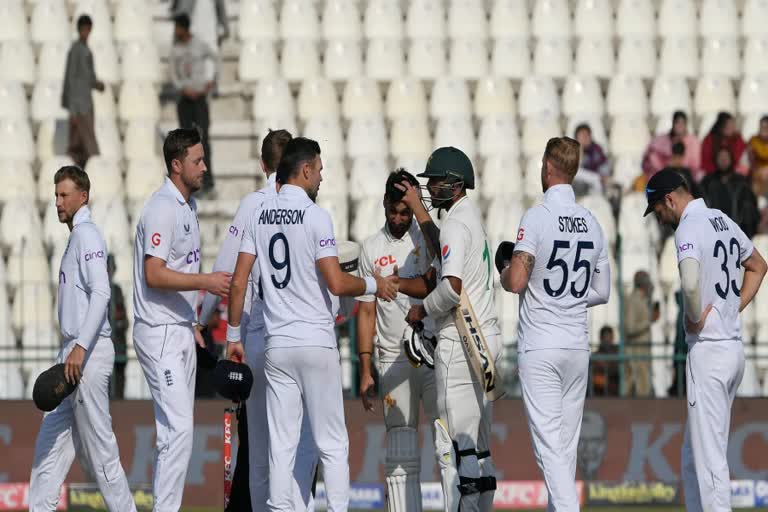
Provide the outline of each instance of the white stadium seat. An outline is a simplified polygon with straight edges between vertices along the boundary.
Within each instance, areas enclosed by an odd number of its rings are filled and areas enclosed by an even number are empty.
[[[571,19],[569,7],[567,0],[540,0],[535,2],[532,14],[532,31],[534,36],[540,38],[554,37],[563,38],[568,38],[571,34]]]
[[[526,2],[521,2],[517,0],[494,0],[490,15],[490,34],[495,39],[503,39],[516,38],[527,39],[530,34],[530,25],[529,21],[530,17],[528,12]]]
[[[530,202],[535,202],[543,195],[541,176],[542,161],[541,154],[538,155],[529,157],[526,163],[523,187],[523,192],[526,199]],[[543,154],[543,149],[539,152]]]
[[[36,122],[40,122],[48,120],[67,119],[68,115],[67,111],[61,106],[62,88],[62,82],[58,81],[56,82],[40,82],[36,83],[33,91],[31,102],[31,118]]]
[[[491,200],[495,198],[511,198],[521,201],[523,196],[522,191],[523,173],[519,166],[519,159],[518,155],[510,154],[498,154],[486,158],[482,172],[482,179],[478,180],[481,195],[485,198]]]
[[[282,7],[280,15],[280,32],[281,38],[285,40],[292,39],[302,39],[315,41],[319,38],[320,30],[318,16],[313,2],[306,0],[287,0],[282,3]],[[302,27],[298,31],[297,27]]]
[[[489,242],[493,247],[497,247],[500,242],[504,240],[516,240],[517,230],[525,210],[522,206],[522,203],[513,197],[508,197],[501,196],[493,200],[488,207],[488,212],[486,218],[486,223]]]
[[[41,223],[34,203],[28,200],[22,199],[18,199],[7,202],[0,217],[0,242],[4,247],[11,248],[20,246],[23,244],[35,244],[35,238],[39,238],[41,233]],[[53,185],[49,188],[53,191]],[[49,197],[53,195],[52,191]]]
[[[70,233],[66,225],[61,223],[58,218],[57,210],[52,192],[50,195],[45,211],[43,222],[43,243],[49,248],[53,249],[52,254],[52,261],[58,265],[69,237]],[[48,188],[50,192],[54,190],[52,181]],[[55,282],[58,283],[58,276],[55,276]],[[52,266],[51,268],[57,268]]]
[[[445,13],[442,0],[413,0],[408,3],[408,9],[406,15],[406,34],[409,39],[442,39],[445,35]]]
[[[612,4],[611,0],[579,0],[574,13],[574,30],[576,35],[582,38],[587,38],[591,37],[596,38],[610,39],[613,35],[613,19]]]
[[[21,40],[17,41],[6,41],[0,44],[0,81],[11,81],[20,82],[24,84],[31,84],[35,82],[36,78],[34,53],[29,42]]]
[[[29,124],[26,120],[16,120],[5,118],[0,118],[0,153],[3,159],[30,162],[35,159],[35,146]]]
[[[595,77],[589,77],[574,75],[570,75],[566,80],[562,97],[562,108],[563,112],[566,116],[583,115],[595,115],[600,117],[604,112],[603,98],[599,83]]]
[[[575,134],[575,128],[582,124],[588,124],[591,130],[593,141],[601,145],[606,153],[610,153],[609,141],[605,127],[602,120],[602,116],[596,115],[581,114],[569,117],[567,121],[565,133],[569,136],[573,137]]]
[[[121,72],[124,79],[133,81],[157,83],[161,81],[160,60],[155,44],[151,41],[133,41],[125,43],[122,48],[121,65]]]
[[[768,30],[765,24],[765,20],[768,19],[768,3],[764,0],[746,0],[743,9],[741,33],[745,37],[765,36],[768,35]]]
[[[268,40],[249,40],[243,42],[240,47],[240,53],[238,63],[238,75],[241,81],[248,83],[270,78],[278,75],[278,60],[277,53],[272,42]]]
[[[694,95],[694,108],[698,116],[715,113],[722,111],[734,111],[736,106],[736,102],[733,88],[730,81],[726,77],[714,75],[706,75],[699,78]]]
[[[749,38],[745,43],[743,68],[747,74],[768,74],[768,34],[764,35],[766,36]]]
[[[99,154],[104,157],[114,160],[119,160],[123,158],[124,153],[116,121],[114,118],[96,118],[94,125],[95,133],[97,133],[97,140],[99,147]],[[135,122],[146,123],[145,126],[154,125],[154,121],[133,121],[128,124]],[[133,158],[132,154],[130,157]]]
[[[355,77],[346,83],[343,93],[342,100],[342,113],[345,118],[350,119],[362,117],[377,117],[383,115],[383,104],[381,96],[381,92],[378,85],[373,79],[366,77]]]
[[[488,35],[487,18],[482,2],[478,2],[474,0],[453,0],[449,3],[448,12],[448,34],[451,39],[470,39],[482,43]]]
[[[115,14],[114,33],[115,40],[120,43],[132,41],[152,41],[152,16],[144,0],[131,0],[131,1],[119,3]]]
[[[378,200],[382,196],[381,192],[386,181],[389,171],[387,165],[387,161],[385,157],[373,155],[368,155],[354,158],[350,174],[349,183],[349,190],[351,199],[355,201],[363,201],[374,198]]]
[[[407,118],[397,118],[392,123],[390,138],[390,153],[396,157],[411,155],[422,155],[429,154],[433,147],[428,125],[426,119],[413,118],[409,117]]]
[[[266,40],[272,42],[277,39],[277,32],[278,22],[274,4],[271,0],[244,0],[240,2],[240,7],[238,19],[238,33],[241,41],[262,40]]]
[[[0,42],[12,40],[26,40],[28,36],[26,17],[23,0],[6,0],[0,3]]]
[[[388,0],[371,0],[367,2],[364,14],[364,28],[365,36],[372,40],[398,40],[402,39],[404,33],[403,24],[403,14],[398,2],[392,2]]]
[[[531,66],[531,52],[528,44],[528,40],[524,38],[508,38],[495,41],[492,51],[491,62],[492,75],[515,79],[522,79],[530,74]]]
[[[464,80],[453,76],[445,76],[437,79],[434,84],[432,91],[430,102],[430,112],[433,117],[439,119],[449,117],[466,117],[471,116],[472,111],[469,88]]]
[[[449,55],[449,71],[451,75],[456,77],[475,80],[480,78],[488,73],[489,64],[488,51],[484,41],[477,39],[454,39],[451,44]]]
[[[307,137],[318,141],[321,147],[323,156],[328,156],[332,158],[339,158],[345,156],[345,143],[340,123],[336,118],[330,117],[309,118],[305,124],[303,134]]]
[[[151,159],[136,159],[129,162],[126,172],[125,181],[127,185],[126,190],[126,198],[133,203],[139,203],[143,204],[149,197],[154,192],[163,184],[166,174],[166,170],[164,164],[159,157]]]
[[[323,78],[316,77],[303,82],[300,89],[298,97],[298,114],[300,118],[305,119],[324,116],[337,118],[339,115],[339,106],[337,93],[331,82]]]
[[[89,42],[93,57],[95,71],[99,80],[107,84],[117,84],[122,80],[122,76],[118,58],[118,54],[115,46],[111,40],[99,41]]]
[[[551,78],[533,75],[523,79],[519,94],[519,112],[522,118],[538,117],[545,115],[556,117],[560,115],[559,100],[555,86]]]
[[[366,75],[374,79],[388,81],[395,80],[404,73],[405,67],[405,61],[402,44],[399,39],[375,39],[368,42],[365,59],[365,67]]]
[[[408,52],[408,68],[409,74],[415,77],[425,79],[436,79],[446,74],[446,51],[442,41],[439,39],[416,39],[411,41],[410,48]]]
[[[318,46],[314,41],[299,39],[290,39],[283,42],[281,62],[281,74],[284,79],[294,82],[301,81],[313,78],[320,74],[320,59],[318,51]]]
[[[36,186],[33,173],[29,164],[24,162],[4,161],[0,160],[0,181],[3,185],[0,189],[0,203],[4,203],[18,199],[20,200],[33,201],[36,197]]]
[[[128,216],[123,201],[111,201],[101,196],[94,196],[100,198],[92,207],[93,216],[94,220],[101,230],[104,236],[107,248],[111,252],[127,252],[132,253],[132,246],[133,238],[128,220]]]
[[[642,174],[642,155],[617,155],[613,167],[613,178],[614,182],[621,186],[622,190],[626,191],[632,186],[633,180]]]
[[[113,39],[112,22],[107,0],[78,0],[75,6],[74,13],[72,17],[72,32],[77,34],[77,21],[81,15],[88,15],[92,20],[93,24],[91,32],[88,39],[89,47],[93,42],[110,41]]]
[[[367,157],[372,156],[386,158],[389,146],[387,138],[387,132],[383,118],[377,117],[378,118],[357,119],[353,119],[349,126],[347,137],[347,149],[346,153],[350,158]]]
[[[523,125],[521,147],[523,155],[528,157],[533,156],[537,156],[540,158],[544,151],[547,140],[553,137],[561,136],[563,133],[556,116],[544,114],[540,116],[530,117],[525,120]]]
[[[0,118],[19,120],[26,120],[29,114],[28,109],[26,94],[21,83],[15,82],[0,82]]]
[[[12,247],[9,257],[7,267],[7,283],[14,289],[25,284],[40,284],[48,286],[49,282],[49,269],[48,262],[41,238],[24,238],[21,243]]]
[[[481,123],[478,138],[478,149],[481,156],[485,158],[500,155],[516,156],[520,154],[518,129],[514,117],[501,114],[494,117],[489,116],[483,119]]]
[[[616,244],[617,232],[616,223],[611,205],[603,195],[589,194],[580,199],[579,203],[590,211],[595,217],[602,229],[606,239],[612,247]]]
[[[253,94],[252,115],[255,119],[272,118],[279,116],[295,117],[295,109],[293,97],[287,82],[279,78],[274,77],[259,81]]]
[[[658,23],[659,35],[663,37],[696,37],[698,30],[696,23],[697,17],[696,9],[693,0],[662,0],[659,10]]]
[[[534,73],[543,76],[549,76],[557,78],[564,78],[571,73],[573,61],[572,48],[570,41],[567,38],[553,37],[545,39],[539,39],[535,49],[533,63]]]
[[[476,153],[476,144],[474,130],[471,120],[468,118],[446,118],[438,120],[435,132],[433,144],[437,148],[447,146],[453,146],[459,148],[468,156],[470,160],[474,161]]]
[[[37,79],[47,81],[63,81],[70,44],[68,41],[51,41],[43,44],[40,50],[37,68]],[[98,74],[99,69],[96,68]]]
[[[474,100],[474,115],[480,118],[488,116],[505,115],[516,115],[516,108],[513,89],[510,83],[506,78],[500,77],[485,77],[477,82]]]
[[[357,41],[349,40],[334,40],[327,42],[324,57],[324,76],[332,80],[341,81],[345,81],[362,74],[363,69],[362,56],[362,50],[360,45]]]
[[[738,78],[741,74],[740,50],[739,41],[734,37],[724,37],[722,38],[706,38],[703,43],[701,59],[701,72],[705,74],[721,74],[731,78]]]
[[[389,119],[405,118],[406,117],[423,118],[427,116],[427,105],[426,94],[422,82],[418,79],[411,77],[399,77],[390,83],[386,96],[386,114]]]
[[[656,37],[656,21],[653,3],[646,0],[620,0],[617,10],[616,25],[616,33],[622,37],[638,37],[650,39]]]
[[[669,117],[672,112],[679,110],[686,112],[691,112],[691,104],[690,91],[684,78],[679,76],[675,77],[665,76],[661,75],[655,79],[651,92],[650,102],[651,112],[654,116],[661,117]]]
[[[351,226],[350,235],[352,239],[361,242],[381,228],[382,221],[381,208],[381,201],[378,196],[374,198],[370,198],[361,201],[356,205],[354,219]],[[380,183],[377,187],[381,188]]]
[[[739,34],[740,30],[736,6],[732,0],[702,0],[700,8],[700,26],[699,30],[700,34],[709,37],[713,36],[732,37]]]
[[[624,37],[619,48],[617,64],[617,72],[624,74],[649,79],[656,75],[656,50],[653,40],[641,37]]]
[[[739,97],[739,111],[743,114],[753,113],[758,114],[768,112],[768,74],[761,76],[748,76],[743,79],[740,86]]]
[[[622,115],[632,115],[640,117],[645,117],[648,113],[648,96],[642,81],[640,77],[627,75],[617,75],[610,80],[606,99],[607,109],[609,114],[613,116]]]
[[[35,5],[33,9],[30,24],[30,35],[33,42],[38,43],[42,43],[54,41],[70,41],[69,25],[66,7],[64,0],[40,0]]]
[[[116,201],[121,201],[125,193],[125,185],[123,182],[122,171],[118,162],[99,156],[94,156],[89,159],[85,169],[89,176],[91,183],[91,194],[94,199],[94,203],[100,203]]]
[[[329,40],[349,40],[356,41],[360,39],[362,35],[362,31],[360,14],[357,7],[357,3],[353,0],[326,0],[322,17],[322,31],[324,39]]]
[[[153,85],[148,83],[128,81],[124,81],[120,93],[118,108],[119,117],[124,121],[141,120],[157,120],[160,116],[160,109],[157,94]]]
[[[334,196],[330,196],[323,192],[321,187],[321,191],[317,199],[317,204],[329,212],[333,221],[334,234],[341,239],[349,239],[349,223],[350,207],[348,201],[344,200],[340,200]]]
[[[117,109],[115,97],[111,87],[105,87],[104,91],[98,92],[100,91],[92,90],[92,98],[94,106],[94,112],[95,118],[113,120],[117,118]]]
[[[646,121],[642,118],[628,117],[616,117],[612,125],[610,139],[610,143],[612,150],[615,155],[630,154],[642,154],[650,141],[650,135]]]
[[[693,78],[697,76],[699,71],[698,60],[698,49],[696,41],[693,37],[666,37],[662,43],[659,65],[659,71],[661,75],[676,76],[682,76],[688,78]]]
[[[575,72],[579,74],[596,76],[600,78],[609,78],[614,75],[615,67],[615,54],[612,41],[610,39],[596,38],[582,38],[579,42],[577,49],[575,61]]]

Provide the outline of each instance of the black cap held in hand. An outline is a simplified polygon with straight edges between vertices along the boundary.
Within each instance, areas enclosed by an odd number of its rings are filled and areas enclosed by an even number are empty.
[[[66,380],[64,368],[66,366],[62,363],[54,366],[40,374],[35,382],[33,390],[33,399],[36,406],[41,410],[45,412],[49,412],[53,410],[68,396],[75,390],[76,385],[69,384]]]
[[[672,192],[680,187],[684,187],[688,190],[688,184],[684,177],[678,172],[668,168],[665,168],[653,175],[648,182],[646,186],[646,194],[648,205],[643,216],[646,216],[653,211],[654,204],[663,199],[665,195]]]
[[[499,245],[495,254],[495,266],[500,274],[512,258],[514,250],[515,244],[512,242],[506,241],[502,241]]]
[[[228,360],[220,360],[217,364],[213,374],[213,380],[216,391],[223,397],[236,402],[240,402],[244,401],[249,397],[253,383],[253,375],[248,365]]]

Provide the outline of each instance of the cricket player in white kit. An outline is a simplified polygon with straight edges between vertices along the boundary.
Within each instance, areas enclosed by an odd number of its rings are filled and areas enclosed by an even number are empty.
[[[520,223],[511,262],[501,273],[501,283],[505,290],[521,295],[518,334],[518,366],[523,398],[537,462],[542,472],[549,495],[548,511],[579,511],[575,480],[578,442],[587,387],[590,350],[588,342],[587,307],[607,303],[610,293],[610,270],[605,239],[601,227],[591,212],[576,203],[571,184],[578,170],[580,151],[579,143],[567,136],[548,140],[542,161],[542,185],[545,200],[526,212]]]
[[[206,171],[200,134],[195,130],[178,129],[168,133],[163,149],[168,175],[163,186],[150,197],[143,209],[136,230],[134,250],[134,347],[153,398],[157,435],[153,475],[154,511],[159,512],[177,512],[181,505],[186,474],[192,450],[196,355],[193,327],[197,319],[197,291],[202,289],[220,295],[228,294],[231,275],[225,272],[200,273],[200,241],[196,205],[191,195],[202,187],[203,175]]]
[[[334,328],[339,296],[356,296],[372,294],[391,300],[397,293],[397,277],[383,278],[379,274],[365,279],[356,278],[342,271],[339,265],[332,222],[329,214],[314,203],[320,185],[322,165],[319,145],[315,141],[299,137],[288,142],[278,167],[279,193],[268,199],[251,216],[246,226],[233,278],[228,307],[229,321],[227,329],[228,357],[244,358],[243,347],[240,341],[240,324],[248,277],[255,263],[259,266],[263,298],[266,335],[264,364],[267,384],[267,411],[269,435],[269,488],[268,511],[296,511],[293,501],[293,474],[304,411],[309,417],[312,432],[322,464],[329,511],[347,511],[349,495],[348,438],[344,421],[340,364]]]
[[[434,321],[438,332],[438,341],[435,357],[435,372],[438,412],[441,421],[436,422],[436,453],[439,457],[446,511],[491,511],[496,486],[495,471],[489,448],[492,404],[487,398],[482,386],[473,374],[452,313],[460,303],[462,290],[466,292],[476,314],[478,323],[485,337],[491,356],[498,365],[502,344],[494,300],[491,268],[492,260],[480,209],[466,196],[466,190],[474,188],[474,171],[469,158],[456,147],[443,147],[434,151],[428,160],[425,171],[418,176],[429,178],[427,186],[432,206],[446,210],[439,233],[423,204],[418,189],[405,182],[400,186],[405,193],[403,201],[413,210],[427,241],[439,238],[440,264],[439,277],[433,270],[419,279],[400,279],[400,290],[410,296],[424,299],[423,305],[413,305],[406,319],[412,326],[428,317]]]
[[[263,301],[259,293],[259,266],[254,264],[246,293],[241,328],[241,337],[244,345],[245,361],[250,367],[254,377],[254,384],[245,403],[247,416],[249,485],[252,511],[265,510],[269,492],[269,468],[268,449],[269,435],[266,412],[266,379],[264,371],[265,325],[263,310]],[[223,242],[213,267],[214,271],[234,272],[246,224],[253,213],[267,199],[277,194],[276,170],[285,146],[292,137],[287,130],[277,130],[268,132],[262,144],[261,167],[267,177],[267,183],[262,189],[250,193],[243,198]],[[295,481],[294,500],[298,510],[299,500],[306,504],[302,510],[314,510],[311,491],[317,460],[317,456],[307,418],[304,419],[294,472]],[[205,328],[221,298],[208,292],[202,303],[198,332]]]
[[[65,364],[65,373],[68,383],[79,383],[75,391],[44,417],[36,442],[29,489],[29,511],[34,512],[48,512],[56,510],[62,485],[68,473],[77,449],[83,449],[83,459],[89,463],[107,507],[112,512],[136,511],[124,470],[120,463],[118,447],[111,423],[108,388],[115,355],[107,313],[110,296],[110,287],[107,269],[107,250],[102,234],[92,220],[89,207],[90,183],[87,173],[74,166],[64,166],[54,176],[57,213],[61,223],[66,223],[71,233],[60,266],[58,296],[58,314],[63,344],[56,362]]]
[[[737,224],[719,210],[708,208],[703,199],[693,199],[684,177],[672,170],[666,168],[649,179],[646,190],[648,205],[645,215],[653,212],[659,222],[674,228],[686,323],[686,339],[688,346],[686,381],[687,385],[688,416],[682,452],[682,471],[687,511],[730,511],[731,490],[727,454],[731,407],[744,372],[744,355],[739,314],[754,298],[766,273],[766,262]]]
[[[374,344],[387,434],[387,446],[385,465],[388,510],[392,512],[418,512],[422,510],[422,502],[419,472],[421,468],[418,433],[419,408],[422,404],[430,426],[437,418],[437,406],[434,370],[425,365],[416,368],[411,365],[403,349],[404,338],[412,336],[413,330],[404,320],[412,304],[421,304],[420,300],[399,294],[393,302],[379,301],[372,296],[359,297],[360,304],[357,327],[360,368],[360,393],[366,410],[372,411],[374,407],[369,395],[373,388],[372,363]],[[422,234],[410,208],[402,200],[403,193],[394,186],[405,180],[418,187],[417,179],[403,169],[388,176],[383,204],[386,220],[383,228],[363,242],[359,260],[359,275],[363,277],[372,276],[377,269],[385,276],[397,272],[400,277],[411,278],[426,274],[430,267],[431,259]],[[430,324],[427,331],[432,332],[435,328]]]

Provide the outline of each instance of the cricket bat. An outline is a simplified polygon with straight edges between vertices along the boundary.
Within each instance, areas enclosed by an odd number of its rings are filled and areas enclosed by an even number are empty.
[[[224,473],[224,511],[228,506],[230,498],[233,477],[232,464],[232,418],[233,408],[226,408],[224,412],[224,417],[223,424],[224,428],[223,437],[223,451]]]

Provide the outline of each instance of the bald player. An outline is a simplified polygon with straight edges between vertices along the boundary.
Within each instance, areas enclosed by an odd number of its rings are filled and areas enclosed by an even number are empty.
[[[511,262],[501,273],[501,283],[506,291],[521,294],[518,333],[518,366],[523,398],[537,462],[542,472],[549,495],[548,511],[579,511],[575,479],[577,451],[587,385],[590,350],[588,341],[587,308],[608,302],[610,291],[610,270],[606,244],[602,230],[592,213],[576,203],[572,183],[579,167],[580,145],[568,136],[548,140],[542,160],[541,179],[545,200],[526,212],[520,223]]]
[[[425,365],[416,368],[411,365],[404,351],[404,338],[413,336],[413,330],[404,319],[412,304],[421,304],[419,300],[398,293],[396,300],[390,302],[379,300],[372,296],[359,297],[360,304],[357,327],[360,368],[360,393],[366,410],[373,411],[374,407],[369,395],[374,385],[372,366],[373,353],[375,348],[387,435],[387,448],[385,462],[388,510],[392,512],[417,512],[423,510],[419,475],[421,467],[418,437],[419,409],[421,404],[431,426],[437,417],[434,370]],[[397,272],[399,276],[411,278],[424,274],[429,270],[431,259],[422,234],[410,208],[402,200],[404,193],[394,186],[405,180],[418,187],[416,177],[401,169],[390,174],[386,182],[383,202],[385,222],[381,229],[363,242],[360,256],[359,273],[361,277],[373,276],[376,269],[386,276]],[[435,329],[429,318],[429,333]]]
[[[58,296],[58,315],[63,343],[57,362],[64,363],[67,381],[78,386],[56,409],[45,415],[36,441],[29,491],[29,510],[33,512],[49,512],[57,509],[61,486],[66,478],[77,450],[83,450],[81,459],[88,462],[109,512],[136,511],[126,476],[120,462],[117,442],[113,432],[109,410],[109,381],[113,368],[115,355],[107,313],[111,290],[107,270],[105,241],[98,227],[93,223],[88,205],[90,194],[90,182],[87,174],[76,166],[64,166],[54,175],[56,207],[60,223],[66,223],[71,233],[60,266]]]
[[[143,208],[136,230],[134,249],[134,347],[153,399],[157,435],[153,474],[154,512],[178,512],[181,505],[186,473],[192,451],[196,354],[193,327],[197,320],[197,290],[205,290],[220,296],[228,294],[231,275],[226,272],[200,273],[200,239],[195,200],[190,196],[201,188],[206,169],[200,135],[196,130],[179,129],[169,132],[164,143],[163,150],[168,176],[161,188],[152,195]]]
[[[245,362],[249,365],[254,376],[254,383],[249,397],[245,403],[247,417],[248,447],[248,475],[252,510],[265,510],[269,492],[269,462],[267,449],[269,438],[266,410],[266,378],[264,372],[265,323],[263,309],[263,300],[259,293],[260,279],[259,267],[254,265],[245,295],[241,332],[244,348]],[[267,178],[267,183],[262,189],[250,193],[243,198],[223,242],[213,267],[214,271],[234,271],[245,227],[251,215],[267,199],[277,194],[276,171],[286,145],[293,137],[287,130],[270,130],[263,140],[260,165]],[[307,418],[304,419],[294,471],[295,484],[294,503],[304,502],[304,510],[313,510],[311,489],[317,461],[317,456]],[[197,335],[205,328],[221,298],[214,294],[207,293],[203,301]]]
[[[688,404],[688,416],[682,452],[682,469],[687,511],[730,511],[731,489],[727,455],[731,407],[744,372],[744,354],[739,313],[747,307],[758,291],[767,269],[765,260],[737,224],[721,211],[707,207],[703,199],[694,199],[683,176],[671,170],[664,170],[651,177],[646,188],[648,206],[644,215],[653,213],[660,223],[674,228],[686,324],[686,339],[688,346],[686,381]]]

